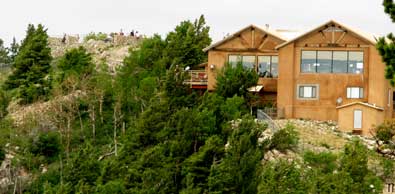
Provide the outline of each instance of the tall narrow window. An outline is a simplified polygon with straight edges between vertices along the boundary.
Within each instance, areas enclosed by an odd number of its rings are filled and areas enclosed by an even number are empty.
[[[302,51],[301,64],[301,72],[306,73],[316,72],[316,66],[317,52],[315,51]]]
[[[258,56],[258,73],[260,77],[268,77],[270,76],[270,72],[271,68],[270,69],[271,57],[269,56]]]
[[[233,67],[236,67],[237,64],[241,62],[241,56],[239,55],[229,55],[228,59],[228,63]]]
[[[333,73],[347,73],[347,59],[348,61],[347,52],[345,51],[334,51],[333,54]]]
[[[348,72],[351,73],[358,74],[363,73],[364,63],[363,57],[363,52],[355,51],[351,51],[349,52],[348,61]]]
[[[271,71],[272,77],[278,77],[278,56],[272,56],[271,65]]]
[[[363,88],[361,87],[347,87],[347,98],[355,98],[353,99],[363,98]]]
[[[255,63],[255,56],[242,56],[242,64],[244,68],[249,69],[254,69]]]
[[[317,54],[317,72],[320,73],[331,73],[332,63],[332,51],[318,51]]]

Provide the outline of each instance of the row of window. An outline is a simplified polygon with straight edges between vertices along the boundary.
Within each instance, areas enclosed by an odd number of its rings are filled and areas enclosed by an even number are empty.
[[[298,85],[298,95],[297,95],[299,99],[317,99],[319,98],[318,93],[319,95],[319,85],[315,84],[304,84],[302,85]],[[363,88],[361,87],[347,87],[346,94],[347,92],[347,98],[355,99],[359,99],[363,98]]]
[[[229,55],[228,60],[229,64],[233,66],[235,66],[239,63],[241,63],[242,64],[244,68],[253,69],[257,66],[257,70],[260,77],[278,77],[278,56],[259,56],[243,55],[245,56],[239,55]]]
[[[364,53],[361,51],[302,51],[301,58],[301,72],[304,73],[344,73],[359,74],[363,72],[364,64]]]

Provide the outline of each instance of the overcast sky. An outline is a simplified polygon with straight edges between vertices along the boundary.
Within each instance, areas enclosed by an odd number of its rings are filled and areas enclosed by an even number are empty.
[[[348,26],[379,35],[395,32],[395,24],[392,24],[388,16],[384,13],[381,0],[1,0],[0,21],[0,36],[8,45],[14,36],[19,40],[23,38],[28,23],[42,23],[47,27],[49,35],[56,35],[60,36],[64,33],[73,34],[86,34],[92,31],[99,32],[116,32],[122,29],[127,33],[133,29],[147,35],[157,33],[164,35],[173,29],[180,21],[197,18],[201,14],[205,15],[207,23],[211,28],[210,34],[214,41],[221,39],[227,33],[232,33],[249,24],[255,24],[261,27],[268,23],[272,29],[283,29],[306,30],[332,19],[338,20]]]

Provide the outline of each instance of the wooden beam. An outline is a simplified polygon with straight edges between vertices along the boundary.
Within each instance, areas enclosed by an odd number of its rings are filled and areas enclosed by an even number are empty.
[[[330,43],[329,39],[328,41],[326,36],[325,33],[321,30],[318,32],[321,33],[323,40],[327,42],[328,43]]]
[[[259,46],[258,49],[262,49],[264,45],[268,42],[269,38],[270,37],[266,37],[263,41]]]
[[[257,46],[259,47],[262,43],[268,36],[267,34],[263,35],[262,37],[256,45]],[[255,48],[255,47],[254,46],[254,48]]]
[[[273,49],[274,50],[269,49],[265,49],[249,48],[214,48],[216,49],[212,49],[216,51],[233,52],[270,52],[277,53],[277,51]]]
[[[245,46],[247,48],[250,46],[246,40],[239,34],[238,37],[240,40],[243,46]]]
[[[253,27],[251,31],[251,36],[252,48],[255,48],[255,30]]]
[[[347,31],[343,31],[342,35],[338,38],[340,39],[337,39],[335,43],[339,43],[345,36],[347,33]]]

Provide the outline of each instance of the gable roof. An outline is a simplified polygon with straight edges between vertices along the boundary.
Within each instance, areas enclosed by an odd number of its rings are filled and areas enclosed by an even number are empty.
[[[351,103],[350,103],[336,107],[336,109],[339,109],[355,105],[357,105],[357,104],[372,108],[374,109],[383,111],[384,109],[384,108],[376,106],[375,104],[371,104],[363,102],[353,102]]]
[[[272,36],[277,38],[285,42],[287,40],[285,37],[278,33],[274,31],[270,30],[265,30],[255,25],[252,24],[234,33],[219,41],[203,49],[204,52],[208,52],[207,51],[220,45],[236,37],[241,33],[246,30],[252,28],[257,29],[264,32],[265,33]]]
[[[323,24],[296,37],[292,39],[277,46],[276,45],[276,49],[277,49],[281,48],[306,36],[323,28],[332,24],[336,25],[347,31],[348,31],[358,36],[364,40],[374,45],[375,43],[376,45],[376,38],[371,34],[360,31],[349,27],[336,21],[332,20],[329,21]]]

